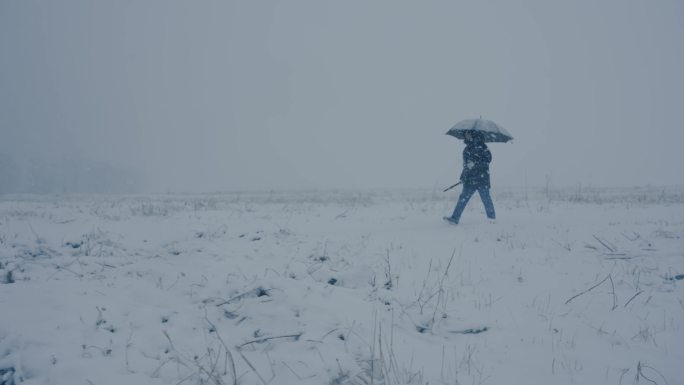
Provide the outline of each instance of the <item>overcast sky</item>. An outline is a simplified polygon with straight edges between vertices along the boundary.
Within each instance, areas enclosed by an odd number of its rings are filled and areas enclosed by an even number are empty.
[[[647,184],[684,184],[684,113],[684,5],[678,1],[657,0],[581,1],[365,1],[122,1],[56,1],[0,0],[0,150],[20,163],[33,159],[78,158],[131,167],[145,174],[149,191],[207,191],[258,189],[444,187],[458,181],[463,143],[443,134],[458,120],[482,116],[502,125],[516,137],[512,143],[492,144],[492,181],[495,186],[543,185],[549,176],[555,185],[633,186]]]

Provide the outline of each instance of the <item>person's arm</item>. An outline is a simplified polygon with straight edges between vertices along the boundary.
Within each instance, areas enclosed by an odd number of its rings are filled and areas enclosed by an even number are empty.
[[[485,148],[484,152],[483,161],[488,164],[491,162],[492,158],[492,156],[490,150],[487,148]]]
[[[465,181],[465,179],[469,174],[472,170],[475,164],[472,158],[472,155],[469,148],[470,147],[466,147],[463,152],[463,169],[460,178],[461,181]]]

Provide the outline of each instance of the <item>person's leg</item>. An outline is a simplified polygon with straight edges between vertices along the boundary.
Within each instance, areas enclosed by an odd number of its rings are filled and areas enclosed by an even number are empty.
[[[456,223],[459,221],[463,211],[467,203],[475,191],[474,189],[464,186],[461,194],[458,201],[453,213],[451,217]]]
[[[484,187],[478,189],[480,196],[485,208],[487,217],[491,219],[495,219],[495,211],[493,203],[490,194],[489,188]]]

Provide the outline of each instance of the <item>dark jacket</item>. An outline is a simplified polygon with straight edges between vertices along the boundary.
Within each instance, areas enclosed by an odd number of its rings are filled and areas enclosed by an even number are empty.
[[[492,159],[491,153],[485,143],[479,139],[472,141],[466,141],[466,147],[463,152],[463,171],[460,178],[465,187],[474,188],[490,188],[489,164]]]

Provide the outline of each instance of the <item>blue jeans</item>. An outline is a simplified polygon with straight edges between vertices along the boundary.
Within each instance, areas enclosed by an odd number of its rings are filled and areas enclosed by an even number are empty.
[[[459,221],[465,207],[469,200],[476,191],[478,191],[485,208],[487,217],[491,219],[495,219],[495,212],[493,203],[490,195],[489,188],[485,187],[473,187],[464,185],[463,189],[453,213],[452,218],[457,222]]]

